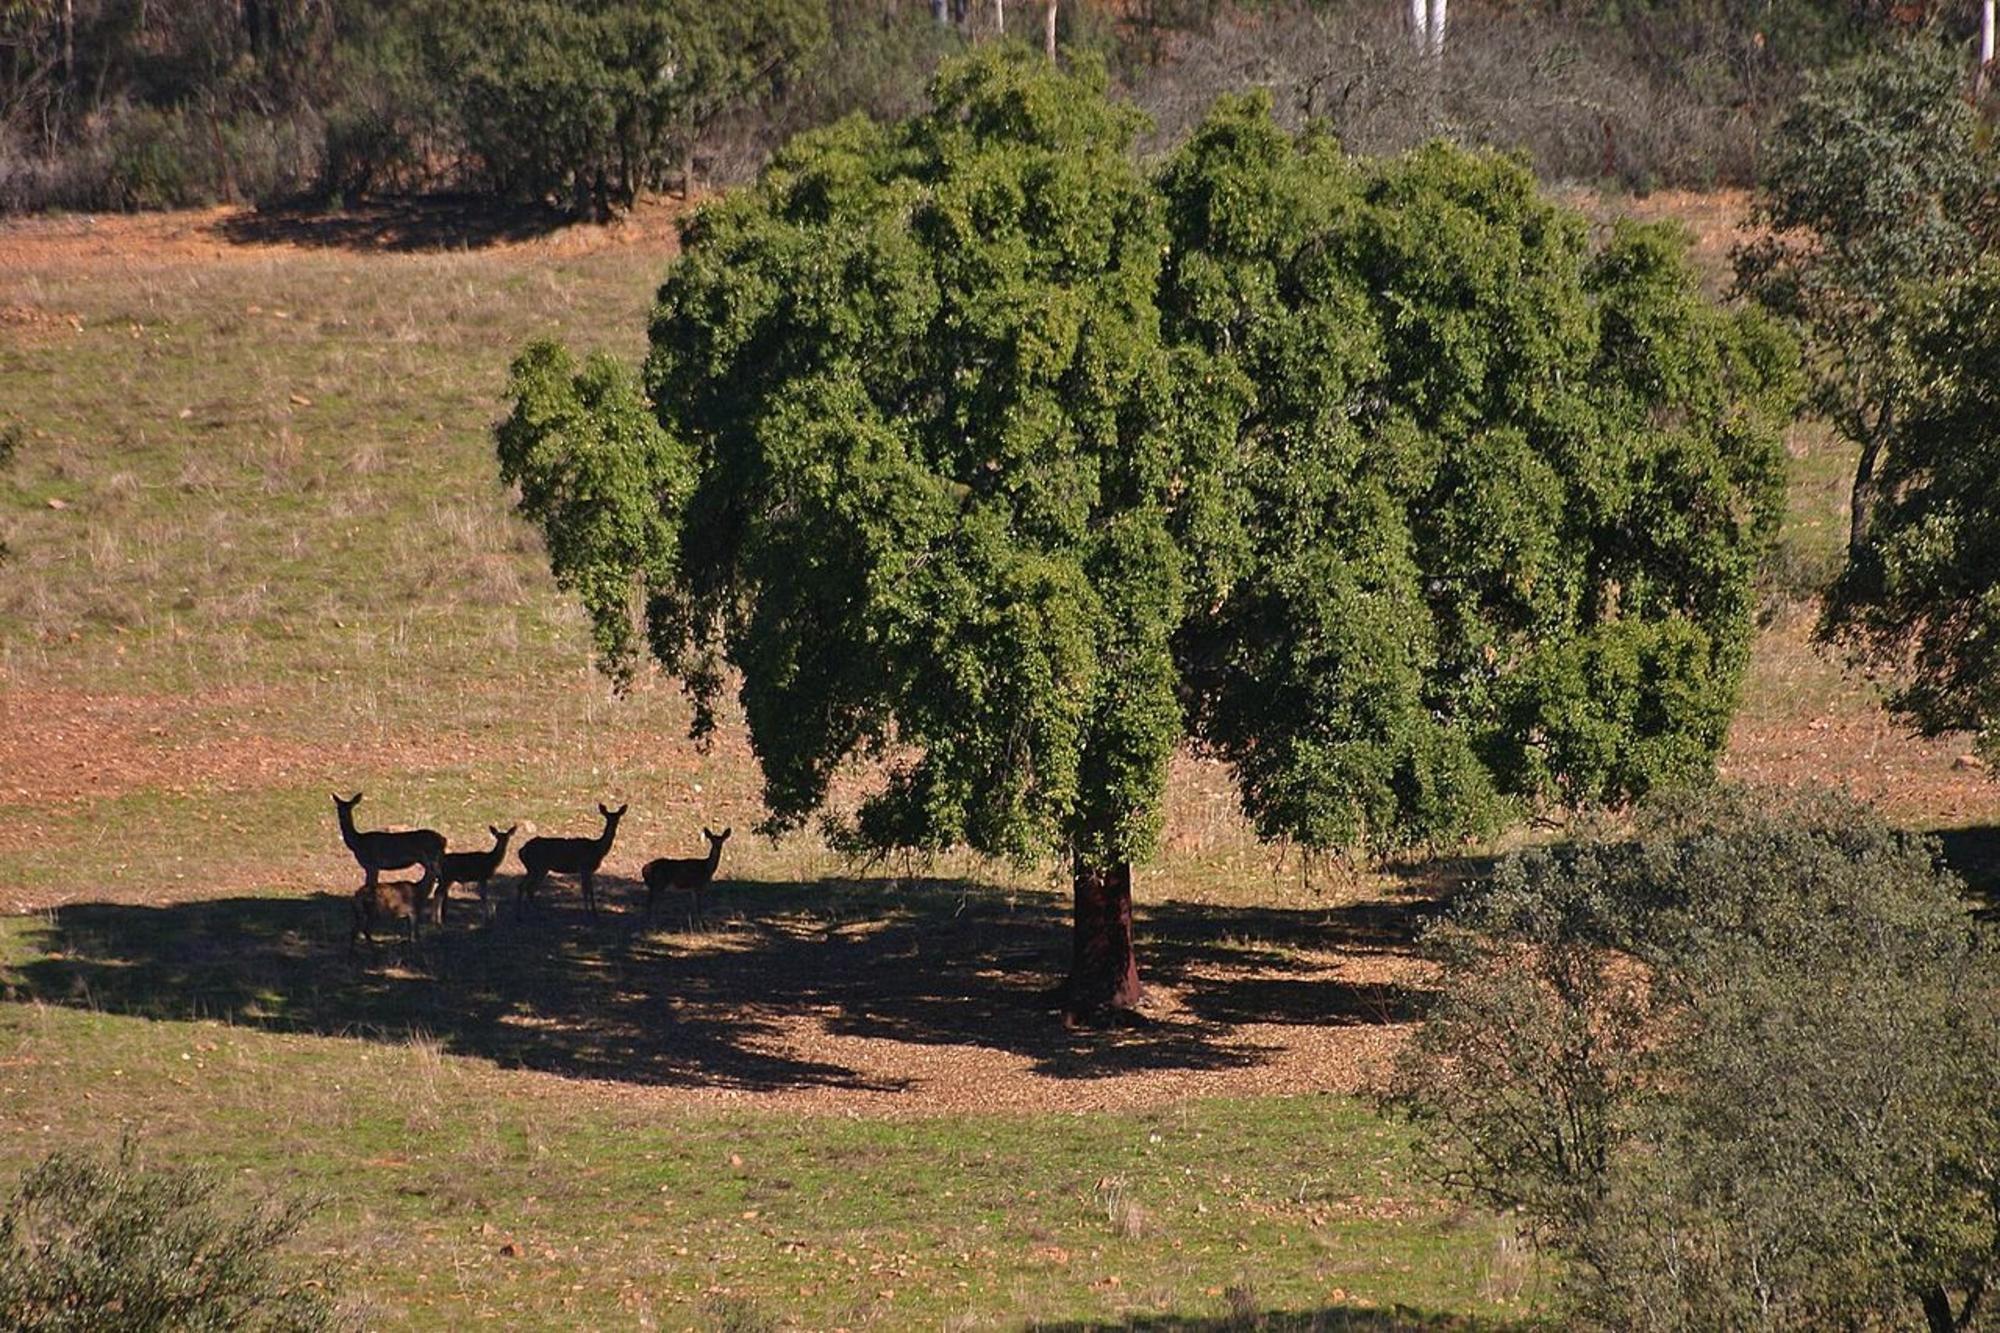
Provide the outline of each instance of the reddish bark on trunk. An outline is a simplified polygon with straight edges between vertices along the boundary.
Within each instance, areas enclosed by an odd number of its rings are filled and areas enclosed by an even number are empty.
[[[1132,873],[1129,861],[1101,867],[1078,862],[1074,871],[1074,940],[1071,972],[1061,989],[1065,1012],[1073,1018],[1085,1016],[1105,1007],[1132,1008],[1143,999],[1133,942]]]

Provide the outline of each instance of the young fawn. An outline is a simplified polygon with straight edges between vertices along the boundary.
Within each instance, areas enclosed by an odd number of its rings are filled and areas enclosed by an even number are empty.
[[[450,887],[454,884],[471,884],[477,887],[482,907],[488,907],[488,882],[501,864],[509,841],[519,826],[514,825],[503,831],[493,826],[488,826],[496,844],[487,851],[448,852],[443,859],[436,889],[438,900],[438,923],[443,924],[448,904]]]
[[[517,915],[524,911],[526,902],[550,873],[572,874],[579,878],[584,902],[592,914],[596,913],[592,879],[612,845],[618,823],[628,807],[622,805],[615,812],[600,804],[598,808],[606,823],[599,838],[577,838],[537,837],[529,839],[519,848],[519,858],[527,873],[517,892]]]
[[[417,906],[422,907],[436,886],[445,852],[445,842],[441,835],[430,829],[358,832],[354,826],[353,809],[362,800],[362,793],[357,792],[350,798],[333,797],[343,840],[365,873],[364,891],[376,889],[381,871],[421,866],[425,874],[417,886]]]
[[[365,936],[372,946],[374,940],[373,927],[380,920],[407,919],[410,944],[414,947],[420,946],[419,921],[425,906],[422,880],[366,884],[353,893],[353,923],[348,951],[350,958],[356,953],[359,941]]]
[[[682,859],[662,858],[648,862],[641,872],[648,890],[646,914],[651,919],[658,896],[665,891],[684,891],[691,895],[691,919],[701,916],[701,892],[711,881],[719,864],[722,847],[733,831],[727,827],[719,836],[704,827],[702,831],[709,844],[707,857]]]

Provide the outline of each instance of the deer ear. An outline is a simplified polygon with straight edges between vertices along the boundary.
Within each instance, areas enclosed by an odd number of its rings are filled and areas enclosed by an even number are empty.
[[[720,837],[724,840],[726,840],[730,837],[733,830],[732,828],[726,828]]]

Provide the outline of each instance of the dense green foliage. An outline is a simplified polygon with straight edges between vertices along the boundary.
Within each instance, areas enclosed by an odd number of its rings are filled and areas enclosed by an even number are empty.
[[[1909,394],[1880,478],[1882,497],[1866,540],[1828,600],[1825,628],[1902,681],[1889,703],[1926,733],[1976,730],[1982,750],[2000,760],[2000,253],[1985,258],[1963,281],[1913,294],[1905,353],[1923,371],[1919,386]]]
[[[1167,168],[1162,187],[1174,236],[1162,304],[1206,413],[1231,419],[1216,520],[1193,535],[1213,555],[1182,637],[1195,735],[1232,760],[1261,831],[1326,846],[1446,838],[1492,826],[1518,802],[1573,805],[1618,800],[1702,778],[1724,737],[1747,644],[1749,581],[1757,554],[1774,531],[1782,484],[1772,443],[1791,351],[1759,320],[1721,314],[1696,293],[1675,232],[1623,225],[1593,254],[1581,218],[1542,198],[1518,164],[1434,145],[1391,165],[1358,165],[1323,138],[1288,143],[1254,102],[1225,102]]]
[[[1181,561],[1168,528],[1180,458],[1166,357],[1153,304],[1162,238],[1151,191],[1127,152],[1137,121],[1088,81],[1057,76],[1012,48],[943,72],[931,112],[893,128],[852,121],[783,150],[759,187],[708,210],[690,231],[655,318],[646,385],[669,433],[690,440],[702,462],[673,583],[650,587],[654,646],[712,704],[718,655],[737,665],[774,825],[793,827],[825,802],[829,778],[849,753],[901,752],[889,783],[857,812],[851,834],[870,845],[973,848],[1024,860],[1067,841],[1124,860],[1150,846],[1166,763],[1179,732],[1168,638],[1181,610]]]
[[[585,4],[543,0],[483,0],[431,6],[424,20],[432,67],[459,116],[466,142],[496,192],[510,198],[563,201],[578,212],[608,213],[613,206],[629,207],[642,188],[662,188],[674,166],[686,171],[698,137],[723,111],[772,93],[782,73],[811,56],[826,38],[826,8],[822,0],[767,0],[751,5],[714,5],[701,0],[592,0]]]
[[[2000,957],[1951,876],[1934,868],[1935,850],[1843,798],[1774,799],[1767,793],[1730,793],[1723,799],[1653,810],[1630,840],[1610,839],[1514,859],[1426,939],[1444,969],[1439,997],[1398,1068],[1395,1100],[1426,1134],[1446,1182],[1468,1195],[1516,1211],[1533,1236],[1560,1252],[1572,1323],[1616,1329],[1807,1329],[1929,1326],[1941,1333],[1982,1324],[1981,1299],[2000,1267]]]
[[[109,1162],[84,1154],[56,1152],[28,1169],[0,1209],[0,1324],[19,1333],[49,1333],[160,1330],[321,1330],[341,1325],[323,1281],[289,1281],[274,1262],[274,1251],[298,1230],[310,1210],[301,1204],[274,1205],[252,1214],[232,1217],[218,1202],[218,1182],[193,1170],[142,1167],[129,1140]]]
[[[1582,219],[1541,198],[1521,165],[1440,146],[1375,166],[1276,130],[1263,103],[1229,100],[1152,181],[1127,152],[1138,122],[1088,74],[1059,74],[1018,48],[992,48],[941,73],[930,111],[894,126],[854,120],[786,147],[759,183],[702,211],[660,295],[644,382],[667,439],[665,470],[590,464],[602,514],[665,516],[653,559],[572,537],[574,518],[543,521],[559,579],[623,597],[589,603],[616,672],[629,669],[630,619],[643,613],[652,651],[692,689],[704,727],[734,666],[776,830],[825,808],[834,774],[851,758],[883,760],[887,782],[834,825],[851,846],[972,849],[1024,859],[1067,847],[1087,863],[1138,860],[1153,846],[1168,757],[1187,735],[1229,759],[1259,830],[1321,846],[1393,846],[1487,829],[1526,805],[1611,802],[1704,776],[1725,732],[1747,643],[1751,568],[1774,527],[1781,482],[1775,441],[1790,348],[1756,317],[1721,314],[1701,299],[1671,233],[1630,227],[1593,252]],[[582,492],[568,451],[537,452],[552,352],[535,348],[517,365],[515,414],[500,434],[503,469],[531,492]]]
[[[1780,124],[1767,157],[1750,225],[1765,230],[1738,253],[1739,286],[1802,329],[1810,354],[1815,408],[1861,450],[1854,487],[1851,544],[1859,552],[1875,505],[1883,452],[1893,452],[1902,402],[1927,372],[1909,356],[1901,327],[1905,293],[1959,272],[1983,250],[2000,243],[2000,158],[1963,94],[1965,72],[1956,54],[1926,41],[1860,57],[1817,78]]]
[[[671,520],[692,487],[692,468],[684,447],[661,431],[630,369],[609,356],[594,356],[580,370],[565,349],[543,343],[522,356],[513,367],[514,413],[498,428],[503,482],[520,487],[519,509],[548,535],[551,563],[563,588],[576,594],[592,618],[600,658],[621,681],[629,680],[635,649],[629,605],[632,572],[653,585],[672,579],[678,531]]]

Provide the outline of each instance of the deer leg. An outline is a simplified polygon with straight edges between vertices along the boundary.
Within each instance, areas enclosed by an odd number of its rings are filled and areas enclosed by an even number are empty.
[[[585,870],[580,874],[582,894],[586,906],[592,917],[596,915],[593,886],[593,871]]]
[[[517,918],[524,915],[527,903],[531,898],[545,872],[531,870],[523,879],[517,889],[516,903],[517,907]]]

